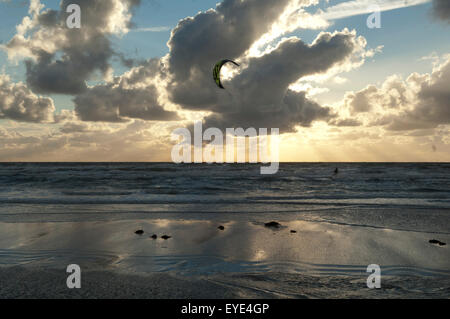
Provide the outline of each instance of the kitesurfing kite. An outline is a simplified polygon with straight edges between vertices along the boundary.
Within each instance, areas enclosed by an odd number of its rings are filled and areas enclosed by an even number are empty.
[[[219,88],[224,89],[224,88],[221,82],[220,75],[221,68],[227,63],[232,63],[237,66],[239,66],[240,65],[231,60],[225,59],[226,60],[222,60],[215,65],[213,72],[213,76],[214,80]]]

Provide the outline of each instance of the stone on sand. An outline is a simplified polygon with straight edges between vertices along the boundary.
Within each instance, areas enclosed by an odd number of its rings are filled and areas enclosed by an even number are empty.
[[[271,222],[270,222],[263,224],[266,226],[264,227],[273,228],[280,228],[281,226],[282,225],[277,222],[273,221]]]
[[[429,239],[429,243],[434,244],[438,244],[436,245],[443,246],[447,244],[445,243],[435,239],[431,239],[430,241]]]

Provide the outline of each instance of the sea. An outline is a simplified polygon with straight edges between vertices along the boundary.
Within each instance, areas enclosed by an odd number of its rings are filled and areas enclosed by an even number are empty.
[[[0,222],[32,222],[111,220],[137,218],[162,217],[173,212],[188,219],[190,215],[201,215],[211,219],[216,215],[230,214],[237,218],[248,219],[255,214],[265,214],[277,219],[296,219],[410,230],[450,233],[450,163],[281,163],[278,173],[273,175],[260,175],[260,164],[210,164],[136,163],[0,163]]]

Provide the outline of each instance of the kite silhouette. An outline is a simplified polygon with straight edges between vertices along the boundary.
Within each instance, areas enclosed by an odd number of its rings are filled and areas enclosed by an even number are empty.
[[[224,59],[224,60],[219,61],[215,66],[213,70],[213,76],[214,80],[219,88],[224,89],[225,89],[222,84],[221,82],[220,75],[221,70],[224,65],[228,63],[231,63],[237,66],[239,66],[239,64],[233,61],[228,59]]]

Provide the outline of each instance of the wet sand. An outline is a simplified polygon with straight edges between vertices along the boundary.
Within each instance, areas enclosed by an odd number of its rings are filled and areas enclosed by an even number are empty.
[[[54,269],[21,267],[0,268],[0,299],[56,299],[186,299],[264,299],[293,298],[298,299],[315,298],[447,298],[450,294],[450,279],[446,277],[437,279],[432,277],[410,276],[399,277],[393,276],[384,277],[381,289],[368,289],[365,279],[352,276],[342,276],[327,275],[317,276],[283,273],[241,273],[186,277],[163,273],[158,273],[134,275],[111,271],[89,271],[82,273],[82,285],[80,289],[68,289],[65,284],[66,276],[64,269],[58,270]]]
[[[447,246],[432,245],[428,241],[433,238],[449,243],[449,234],[419,232],[305,221],[280,221],[282,226],[278,229],[265,227],[264,223],[272,220],[256,219],[252,221],[156,219],[103,222],[13,223],[0,223],[0,298],[250,298],[433,298],[450,296],[450,255]],[[65,268],[70,264],[78,264],[82,270],[82,289],[67,289]],[[379,264],[382,271],[382,289],[367,289],[367,269],[369,264]],[[139,229],[145,231],[141,236],[134,233]],[[162,235],[172,236],[165,241]],[[225,230],[217,229],[222,224]],[[158,239],[150,238],[155,233]]]

